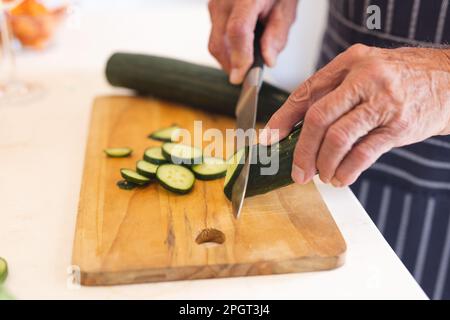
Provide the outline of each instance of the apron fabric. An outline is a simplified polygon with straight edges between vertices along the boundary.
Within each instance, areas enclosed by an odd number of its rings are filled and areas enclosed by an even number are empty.
[[[436,136],[419,143],[392,150],[384,155],[353,184],[351,188],[390,245],[431,299],[450,299],[450,136]],[[328,22],[318,63],[319,68],[325,65],[337,55],[356,42],[372,46],[391,48],[407,46],[436,46],[450,43],[450,0],[330,0]],[[369,30],[366,26],[366,8],[371,5],[377,5],[381,10],[381,30]]]

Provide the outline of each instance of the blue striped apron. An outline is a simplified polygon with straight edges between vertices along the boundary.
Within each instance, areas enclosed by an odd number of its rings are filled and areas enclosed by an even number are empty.
[[[388,242],[431,299],[450,299],[450,136],[436,136],[419,143],[392,150],[384,155],[353,184],[351,188]],[[432,46],[450,43],[450,0],[331,0],[327,26],[317,67],[322,67],[337,55],[354,43],[362,43],[373,46],[392,48],[403,46]],[[367,9],[371,5],[378,5],[381,13],[381,29],[369,30],[366,25]]]

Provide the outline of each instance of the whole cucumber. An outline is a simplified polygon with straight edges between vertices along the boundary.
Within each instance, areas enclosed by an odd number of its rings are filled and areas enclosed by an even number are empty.
[[[226,74],[218,69],[169,58],[149,55],[126,53],[115,53],[109,58],[106,68],[106,77],[111,85],[135,90],[139,94],[148,95],[174,102],[186,104],[209,112],[222,114],[234,117],[236,104],[241,90],[240,86],[231,85]],[[284,102],[288,98],[289,93],[270,84],[263,82],[259,97],[257,120],[261,122],[267,122],[273,114]]]

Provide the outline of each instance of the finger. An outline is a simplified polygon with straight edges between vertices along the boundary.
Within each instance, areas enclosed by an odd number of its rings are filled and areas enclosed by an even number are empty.
[[[286,45],[290,28],[295,21],[296,15],[297,1],[287,0],[281,0],[275,5],[266,22],[264,33],[261,39],[261,45],[262,53],[265,63],[272,68],[274,66],[278,55]]]
[[[345,54],[341,54],[317,72],[303,83],[292,93],[284,104],[274,114],[266,125],[265,132],[270,133],[271,130],[278,130],[278,138],[282,139],[289,134],[296,123],[303,118],[309,107],[319,99],[339,86],[348,74],[349,65],[352,63]],[[267,139],[267,144],[278,142],[268,135]]]
[[[383,154],[389,151],[394,146],[394,142],[390,135],[385,128],[379,128],[371,132],[354,146],[341,163],[336,171],[335,177],[332,180],[333,185],[340,187],[352,184],[358,178],[361,173],[367,169]]]
[[[261,1],[253,2],[255,1],[240,0],[235,3],[228,20],[226,28],[226,35],[230,52],[230,82],[234,84],[238,84],[242,82],[246,73],[253,61],[253,50],[254,32],[260,11],[262,2]]]
[[[332,124],[343,115],[360,103],[360,96],[358,91],[351,80],[346,79],[339,87],[322,98],[312,105],[308,110],[305,116],[302,131],[295,150],[293,163],[295,168],[293,171],[293,178],[295,182],[302,184],[309,182],[317,171],[316,167],[316,163],[319,150],[326,132],[330,126]]]
[[[361,138],[365,136],[380,124],[378,114],[372,106],[366,103],[363,103],[341,117],[333,124],[327,130],[319,151],[316,164],[321,180],[328,184],[334,176],[337,168],[346,155],[351,149],[354,144]]]
[[[222,67],[222,69],[229,73],[230,66],[230,62],[229,55],[227,51],[225,37],[225,33],[227,21],[230,14],[231,10],[229,6],[219,6],[218,1],[210,1],[208,5],[212,26],[210,35],[209,40],[208,48],[210,53],[215,57]]]

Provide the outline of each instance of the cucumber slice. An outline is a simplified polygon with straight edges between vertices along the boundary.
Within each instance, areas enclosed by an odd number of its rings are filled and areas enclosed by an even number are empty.
[[[131,148],[124,147],[122,148],[108,148],[104,150],[104,151],[108,157],[119,158],[131,156],[132,150]]]
[[[157,178],[163,187],[170,191],[180,194],[185,194],[191,191],[194,185],[195,181],[195,176],[190,170],[185,167],[179,165],[171,164],[164,164],[159,166],[156,173]]]
[[[171,162],[175,164],[191,165],[198,164],[202,163],[202,150],[196,147],[192,147],[187,145],[182,144],[170,143],[166,143],[162,145],[162,153],[165,158]]]
[[[181,128],[180,127],[176,125],[172,125],[172,126],[165,128],[159,130],[152,133],[148,136],[150,138],[158,141],[169,142],[177,141],[178,139],[179,133]]]
[[[227,171],[228,166],[227,162],[220,158],[210,157],[203,157],[203,164],[195,165],[191,168],[197,178],[201,180],[212,180],[221,178],[225,176]]]
[[[226,195],[231,195],[232,189],[233,186],[244,164],[245,156],[245,148],[241,148],[243,149],[238,150],[232,157],[227,160],[228,166],[226,173],[224,184],[224,191]]]
[[[8,267],[7,263],[5,259],[0,257],[0,285],[2,285],[5,281],[7,277],[8,273]]]
[[[121,175],[126,181],[134,183],[138,185],[144,185],[150,182],[150,179],[140,174],[133,170],[129,169],[121,169],[120,171]]]
[[[132,190],[140,186],[132,182],[130,182],[126,180],[121,180],[116,183],[116,184],[120,189],[125,190]]]
[[[144,160],[151,163],[159,165],[159,164],[163,164],[168,162],[168,160],[163,156],[161,147],[152,147],[145,150],[144,155]]]
[[[137,162],[136,169],[137,172],[142,175],[149,178],[154,178],[156,177],[156,173],[158,166],[158,165],[142,160],[141,160]]]

